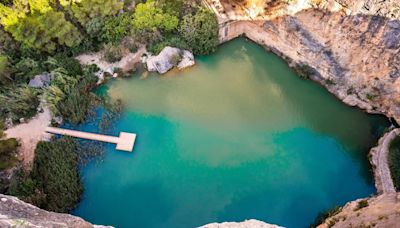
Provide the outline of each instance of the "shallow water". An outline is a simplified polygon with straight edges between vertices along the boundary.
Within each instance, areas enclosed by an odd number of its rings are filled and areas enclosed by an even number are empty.
[[[117,135],[119,131],[136,132],[138,136],[133,154],[116,151],[112,145],[107,146],[105,161],[99,164],[91,163],[81,170],[85,189],[84,198],[74,213],[93,223],[125,227],[193,227],[213,222],[240,221],[253,218],[289,227],[305,227],[311,223],[319,212],[354,199],[367,196],[375,192],[367,156],[369,150],[388,123],[383,117],[368,115],[359,110],[348,107],[315,83],[301,79],[294,74],[281,59],[244,39],[238,39],[220,47],[217,53],[210,56],[198,58],[196,67],[180,72],[171,72],[161,77],[151,73],[146,79],[140,79],[138,75],[129,79],[118,79],[99,89],[113,98],[120,98],[127,104],[121,118],[113,126],[112,132]],[[95,125],[88,123],[78,128],[96,132]]]

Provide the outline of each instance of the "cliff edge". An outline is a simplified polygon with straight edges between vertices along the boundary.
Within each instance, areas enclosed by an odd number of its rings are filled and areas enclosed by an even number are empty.
[[[58,213],[45,211],[37,207],[19,200],[18,198],[6,195],[0,194],[0,227],[63,227],[86,228],[111,228],[111,226],[100,226],[94,225],[78,217],[67,214]]]

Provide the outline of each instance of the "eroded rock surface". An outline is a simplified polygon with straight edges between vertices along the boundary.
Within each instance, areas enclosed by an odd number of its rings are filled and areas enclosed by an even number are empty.
[[[400,221],[400,193],[391,193],[389,194],[383,194],[376,197],[369,198],[365,199],[361,199],[347,203],[341,210],[339,213],[325,220],[326,221],[317,228],[339,227],[337,228],[348,227],[395,227],[399,227]]]
[[[146,62],[147,67],[148,71],[153,72],[157,72],[163,74],[175,67],[178,67],[178,69],[183,69],[191,66],[195,64],[194,57],[192,53],[186,50],[182,50],[177,48],[167,46],[156,56],[151,56],[147,57]]]
[[[54,227],[64,227],[85,228],[89,228],[93,227],[102,228],[111,227],[109,226],[97,226],[87,222],[80,218],[72,215],[50,212],[40,209],[30,204],[24,202],[15,197],[0,194],[0,227],[47,227],[45,228]]]

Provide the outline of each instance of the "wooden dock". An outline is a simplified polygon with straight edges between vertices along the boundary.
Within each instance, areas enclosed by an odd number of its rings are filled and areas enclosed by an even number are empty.
[[[136,138],[136,134],[131,133],[121,132],[119,137],[103,135],[73,130],[57,128],[53,127],[47,127],[46,132],[54,134],[70,136],[78,138],[93,140],[116,144],[116,149],[119,150],[123,151],[132,152]]]

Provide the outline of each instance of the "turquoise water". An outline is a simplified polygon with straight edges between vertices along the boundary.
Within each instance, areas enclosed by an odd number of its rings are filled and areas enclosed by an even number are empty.
[[[133,153],[117,152],[112,145],[107,146],[105,159],[101,164],[91,163],[81,170],[85,189],[83,199],[74,213],[93,223],[125,227],[193,227],[213,222],[240,221],[253,218],[289,227],[305,227],[313,222],[318,213],[336,205],[375,193],[372,177],[367,159],[367,152],[387,125],[387,120],[381,117],[368,115],[359,110],[346,106],[315,83],[299,79],[281,59],[244,39],[238,39],[220,47],[217,53],[210,56],[198,58],[196,66],[182,72],[171,72],[164,76],[149,74],[138,75],[129,79],[116,79],[99,90],[115,99],[120,97],[126,104],[126,108],[121,117],[113,126],[112,131],[116,136],[120,131],[135,132],[138,136]],[[88,123],[77,128],[96,132],[96,123]]]

